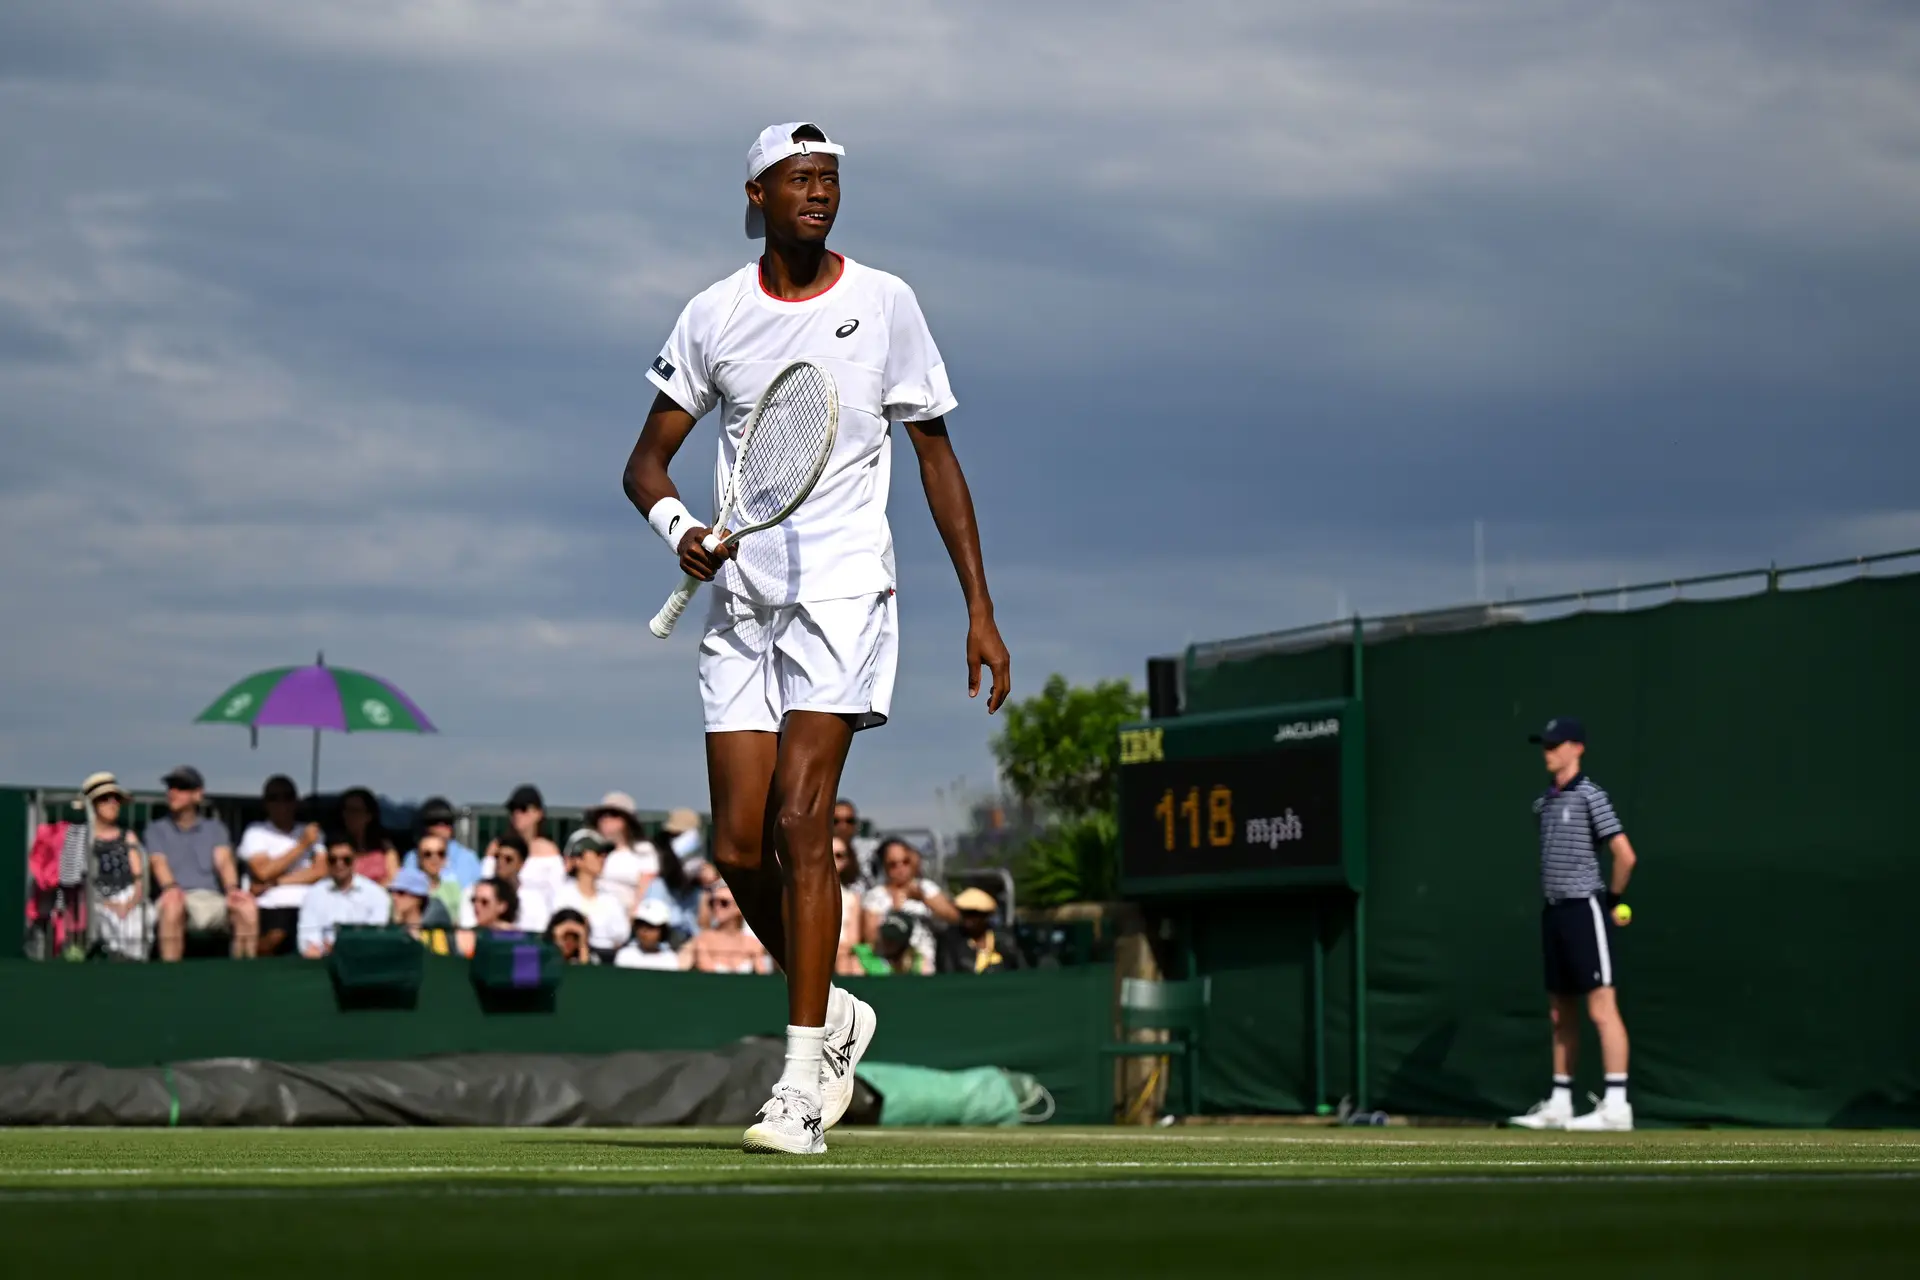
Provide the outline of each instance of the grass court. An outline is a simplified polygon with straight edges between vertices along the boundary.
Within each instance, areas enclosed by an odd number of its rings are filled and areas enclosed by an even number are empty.
[[[261,1274],[279,1277],[593,1272],[867,1276],[1184,1275],[1395,1276],[1821,1276],[1904,1273],[1920,1264],[1920,1134],[1900,1132],[1655,1131],[1615,1136],[1451,1129],[1343,1130],[1206,1126],[1175,1130],[837,1131],[824,1161],[742,1156],[734,1130],[0,1130],[0,1221],[13,1274]]]

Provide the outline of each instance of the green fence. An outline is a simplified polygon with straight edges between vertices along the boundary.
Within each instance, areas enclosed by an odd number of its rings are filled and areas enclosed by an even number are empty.
[[[568,969],[554,1013],[486,1014],[480,1010],[463,961],[429,956],[417,1009],[339,1012],[325,965],[296,959],[139,964],[0,963],[0,1063],[67,1061],[135,1066],[212,1057],[255,1057],[280,1061],[383,1060],[468,1052],[584,1053],[717,1047],[747,1035],[783,1033],[786,1017],[783,981],[776,977],[660,973],[592,967]],[[841,980],[876,1009],[881,1027],[871,1052],[875,1060],[950,1069],[990,1065],[1032,1073],[1055,1095],[1062,1122],[1100,1121],[1099,1047],[1112,1034],[1112,967],[1090,965],[1001,975]]]
[[[1645,1119],[1799,1125],[1920,1124],[1920,834],[1909,812],[1920,793],[1915,725],[1920,723],[1920,575],[1739,598],[1382,641],[1365,648],[1369,791],[1369,1079],[1374,1105],[1412,1113],[1494,1116],[1518,1111],[1542,1094],[1550,1066],[1539,957],[1536,829],[1529,805],[1546,780],[1526,735],[1554,714],[1583,715],[1590,734],[1589,772],[1610,791],[1641,859],[1630,893],[1636,920],[1621,936],[1615,967],[1633,1045],[1633,1098]],[[1199,968],[1214,975],[1215,1010],[1205,1102],[1209,1110],[1300,1110],[1305,1102],[1313,899],[1296,896],[1194,903],[1188,922]],[[1337,646],[1188,667],[1188,707],[1195,712],[1347,694],[1348,654]],[[1331,1079],[1345,1079],[1342,975],[1351,973],[1350,937],[1329,936]],[[1598,1088],[1598,1054],[1589,1034],[1579,1087]]]

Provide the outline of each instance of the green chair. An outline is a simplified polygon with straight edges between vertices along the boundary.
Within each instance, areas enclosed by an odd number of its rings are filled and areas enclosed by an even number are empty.
[[[488,1013],[553,1012],[557,1005],[557,991],[566,969],[559,949],[536,935],[513,932],[480,931],[477,935],[468,973],[482,1010]]]
[[[337,929],[328,965],[339,1009],[410,1009],[416,1007],[425,967],[426,949],[404,927],[391,925],[373,926],[343,925]]]
[[[1202,1038],[1211,995],[1210,977],[1179,981],[1158,981],[1130,978],[1121,980],[1120,1023],[1123,1034],[1141,1031],[1167,1031],[1166,1041],[1123,1041],[1102,1046],[1102,1058],[1139,1057],[1166,1058],[1170,1072],[1174,1058],[1184,1058],[1183,1086],[1184,1116],[1198,1115]],[[1105,1112],[1112,1114],[1112,1071],[1102,1071],[1103,1091],[1107,1094]]]

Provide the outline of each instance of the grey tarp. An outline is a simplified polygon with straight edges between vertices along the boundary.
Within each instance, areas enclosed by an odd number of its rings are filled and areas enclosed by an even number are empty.
[[[0,1067],[0,1125],[133,1126],[610,1126],[744,1125],[752,1121],[782,1070],[783,1048],[777,1040],[750,1039],[713,1051],[632,1052],[599,1055],[465,1054],[400,1060],[285,1063],[246,1058],[210,1059],[143,1068],[112,1068],[82,1063],[42,1063]],[[878,1098],[861,1084],[848,1121],[877,1120]]]

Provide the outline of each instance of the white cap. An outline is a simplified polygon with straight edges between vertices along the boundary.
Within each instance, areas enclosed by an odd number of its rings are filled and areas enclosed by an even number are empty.
[[[657,927],[665,927],[671,919],[668,905],[656,898],[649,898],[640,902],[633,917],[636,922]]]
[[[844,156],[845,148],[831,141],[793,140],[792,133],[803,128],[817,129],[825,138],[825,130],[810,122],[790,122],[770,126],[761,132],[747,154],[747,181],[753,181],[774,164],[795,155],[822,154]],[[764,215],[758,208],[749,203],[745,215],[745,233],[748,238],[760,239],[765,237]]]

